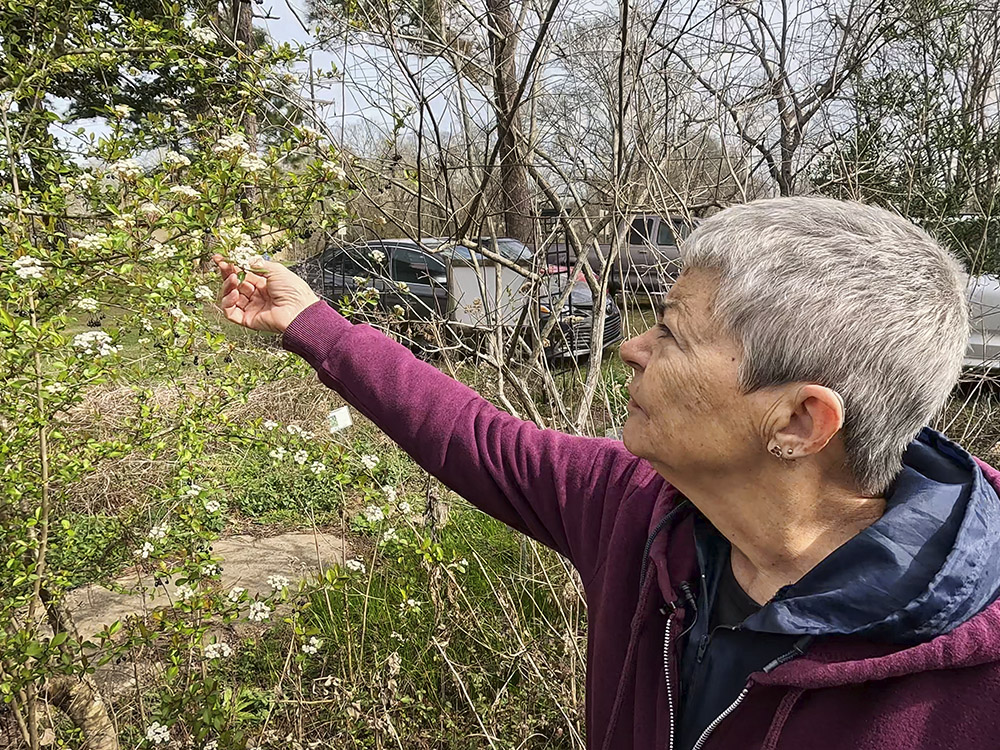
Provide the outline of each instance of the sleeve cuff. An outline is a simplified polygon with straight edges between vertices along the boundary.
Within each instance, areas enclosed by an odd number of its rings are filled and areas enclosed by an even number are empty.
[[[282,334],[281,343],[283,348],[302,357],[311,364],[324,361],[339,338],[352,327],[351,323],[338,313],[325,301],[319,300],[302,311],[288,326]]]

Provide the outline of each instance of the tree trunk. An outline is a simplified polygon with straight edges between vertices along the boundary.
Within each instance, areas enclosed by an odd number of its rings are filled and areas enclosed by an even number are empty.
[[[81,746],[82,750],[120,750],[117,733],[108,713],[107,708],[94,683],[89,677],[60,676],[49,679],[45,684],[48,701],[68,715],[75,726],[81,730],[84,740]]]
[[[515,101],[518,85],[515,57],[516,53],[516,34],[509,0],[487,0],[486,4],[491,28],[490,46],[494,78],[495,105],[498,129],[501,205],[506,235],[528,244],[533,243],[533,211],[526,170],[517,140],[520,119],[517,110],[519,102]]]

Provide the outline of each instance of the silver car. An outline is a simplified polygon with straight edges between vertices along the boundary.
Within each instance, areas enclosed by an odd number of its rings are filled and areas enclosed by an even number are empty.
[[[1000,276],[992,275],[971,276],[968,287],[970,310],[971,336],[964,363],[964,367],[990,372],[994,374],[1000,373]]]

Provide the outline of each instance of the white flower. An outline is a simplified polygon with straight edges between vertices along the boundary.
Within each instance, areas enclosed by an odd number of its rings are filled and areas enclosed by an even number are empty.
[[[196,595],[196,591],[191,587],[187,585],[182,585],[178,587],[176,594],[181,601],[186,601],[192,598]]]
[[[77,300],[76,306],[81,310],[87,312],[95,312],[98,310],[99,304],[96,299],[89,297],[85,297]]]
[[[378,506],[370,505],[363,509],[362,514],[369,523],[376,523],[384,520],[384,513]]]
[[[380,295],[380,291],[376,288],[372,286],[361,289],[362,293],[370,295],[374,297],[378,297]]]
[[[134,555],[143,559],[147,559],[154,550],[154,545],[149,541],[144,541],[144,542],[141,548],[135,551]]]
[[[228,592],[227,596],[228,600],[232,602],[236,602],[240,600],[241,596],[246,592],[246,589],[239,587],[234,587]]]
[[[176,196],[179,201],[194,201],[201,197],[201,195],[199,191],[189,186],[183,185],[178,185],[170,187],[169,191],[170,193]]]
[[[150,201],[147,201],[140,205],[138,210],[148,222],[155,222],[163,213],[163,211],[157,204]]]
[[[41,265],[41,261],[29,255],[25,255],[14,261],[13,266],[18,277],[23,278],[41,278],[43,274],[43,269]]]
[[[411,512],[411,505],[406,501],[402,501],[404,502],[399,503],[399,509],[402,513],[406,514]]]
[[[379,461],[379,457],[375,455],[363,455],[360,459],[362,464],[367,470],[371,471],[378,465]]]
[[[255,154],[249,154],[249,153],[242,156],[238,163],[239,167],[249,172],[255,172],[264,170],[268,168],[267,162]]]
[[[180,308],[176,308],[176,307],[171,309],[169,313],[171,317],[175,319],[178,323],[182,323],[188,322],[189,318]]]
[[[367,279],[361,276],[355,276],[351,278],[356,286],[361,286],[366,283]]]
[[[258,264],[258,260],[260,256],[259,252],[251,245],[241,245],[234,248],[227,253],[229,260],[235,265],[244,269],[248,269]]]
[[[338,181],[346,181],[346,174],[343,168],[339,165],[333,162],[327,161],[322,162],[322,167],[324,171]]]
[[[308,643],[302,645],[302,651],[307,654],[316,654],[322,646],[322,640],[314,636],[310,638]]]
[[[131,107],[123,104],[119,104],[112,107],[113,112],[116,117],[120,119],[128,117],[133,111]]]
[[[204,648],[204,656],[208,659],[216,659],[227,658],[232,655],[233,651],[231,647],[225,642],[207,644]]]
[[[350,559],[345,562],[345,568],[352,572],[363,574],[366,574],[366,567],[364,562],[359,559]]]
[[[147,534],[148,538],[154,540],[161,540],[165,538],[169,530],[169,526],[166,522],[151,527]]]
[[[270,451],[269,456],[273,459],[277,461],[283,460],[286,452],[284,448],[279,446]]]
[[[397,494],[394,488],[390,485],[385,485],[381,487],[381,490],[385,495],[389,503],[395,503],[397,499]]]
[[[318,140],[322,138],[322,134],[317,130],[309,126],[301,125],[299,129],[303,141]]]
[[[263,429],[272,430],[279,426],[277,422],[269,419],[264,421],[262,425]]]
[[[81,238],[70,238],[70,245],[86,252],[100,250],[105,246],[109,238],[107,234],[100,232],[93,234],[88,234]]]
[[[293,459],[296,463],[303,466],[308,459],[308,452],[304,450],[299,450],[294,454]]]
[[[156,262],[172,258],[176,253],[176,248],[171,245],[154,242],[151,247],[148,258],[151,262]]]
[[[282,590],[288,587],[290,582],[288,578],[284,576],[275,574],[268,577],[267,584],[272,588],[276,590]]]
[[[316,461],[311,464],[310,469],[317,476],[323,473],[326,469],[324,462]]]
[[[177,108],[181,106],[181,102],[177,99],[172,97],[164,97],[161,101],[164,107],[168,108],[173,109]]]
[[[404,293],[409,293],[409,288],[406,282],[399,281],[401,282],[396,282],[396,286],[398,290]]]
[[[148,345],[151,341],[152,340],[148,337],[140,337],[137,341],[138,344],[142,346]]]
[[[381,251],[377,250],[373,250],[369,254],[372,260],[379,264],[383,263],[385,259],[385,254]]]
[[[213,148],[214,153],[230,156],[239,156],[249,151],[249,145],[243,133],[238,132],[230,135],[221,137],[217,142]]]
[[[110,171],[123,180],[131,180],[139,177],[142,173],[142,168],[136,160],[130,158],[126,158],[115,162],[110,166]]]
[[[73,348],[80,350],[81,353],[96,356],[109,356],[119,351],[120,347],[111,344],[112,339],[110,335],[103,331],[91,331],[75,335],[72,344]]]
[[[293,424],[286,426],[286,432],[291,435],[300,435],[302,432],[302,428],[296,425]]]
[[[202,567],[201,571],[203,575],[208,576],[214,576],[219,575],[221,571],[220,566],[216,563],[208,563]]]
[[[403,615],[409,612],[420,612],[421,603],[413,598],[409,598],[400,604],[400,610]]]
[[[156,284],[156,289],[163,291],[170,289],[172,286],[172,280],[166,277],[162,277]]]
[[[67,388],[63,383],[54,382],[44,386],[43,390],[53,395],[65,392]]]
[[[247,618],[252,622],[262,622],[269,619],[271,611],[270,607],[266,604],[262,602],[251,602]]]
[[[393,308],[393,313],[398,317],[402,317],[405,313],[405,309],[399,305],[395,305]]]
[[[147,729],[146,734],[146,740],[156,745],[168,742],[170,739],[168,727],[157,722],[153,722]]]
[[[221,505],[218,501],[213,499],[209,499],[204,502],[203,505],[206,511],[213,514],[219,512],[221,509]]]
[[[191,162],[188,157],[176,151],[171,150],[166,152],[163,157],[162,162],[169,167],[183,167],[190,166]]]
[[[394,527],[390,527],[384,530],[381,541],[382,544],[389,544],[387,543],[400,539]]]
[[[195,288],[194,293],[195,299],[203,301],[214,299],[215,296],[210,288],[204,285],[200,285]]]
[[[192,39],[200,44],[208,45],[216,42],[218,38],[216,33],[213,29],[206,27],[195,27],[189,30],[189,33]]]
[[[203,488],[199,485],[195,484],[191,484],[184,492],[183,497],[196,497],[201,494]]]

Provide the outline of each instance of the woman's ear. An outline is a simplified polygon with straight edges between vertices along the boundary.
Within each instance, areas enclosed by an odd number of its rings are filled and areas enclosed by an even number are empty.
[[[772,440],[772,452],[775,444],[780,448],[783,458],[792,459],[819,453],[842,428],[844,419],[844,403],[840,395],[832,389],[816,384],[808,384],[800,387],[792,396],[793,400],[787,419],[783,425],[777,425]]]

